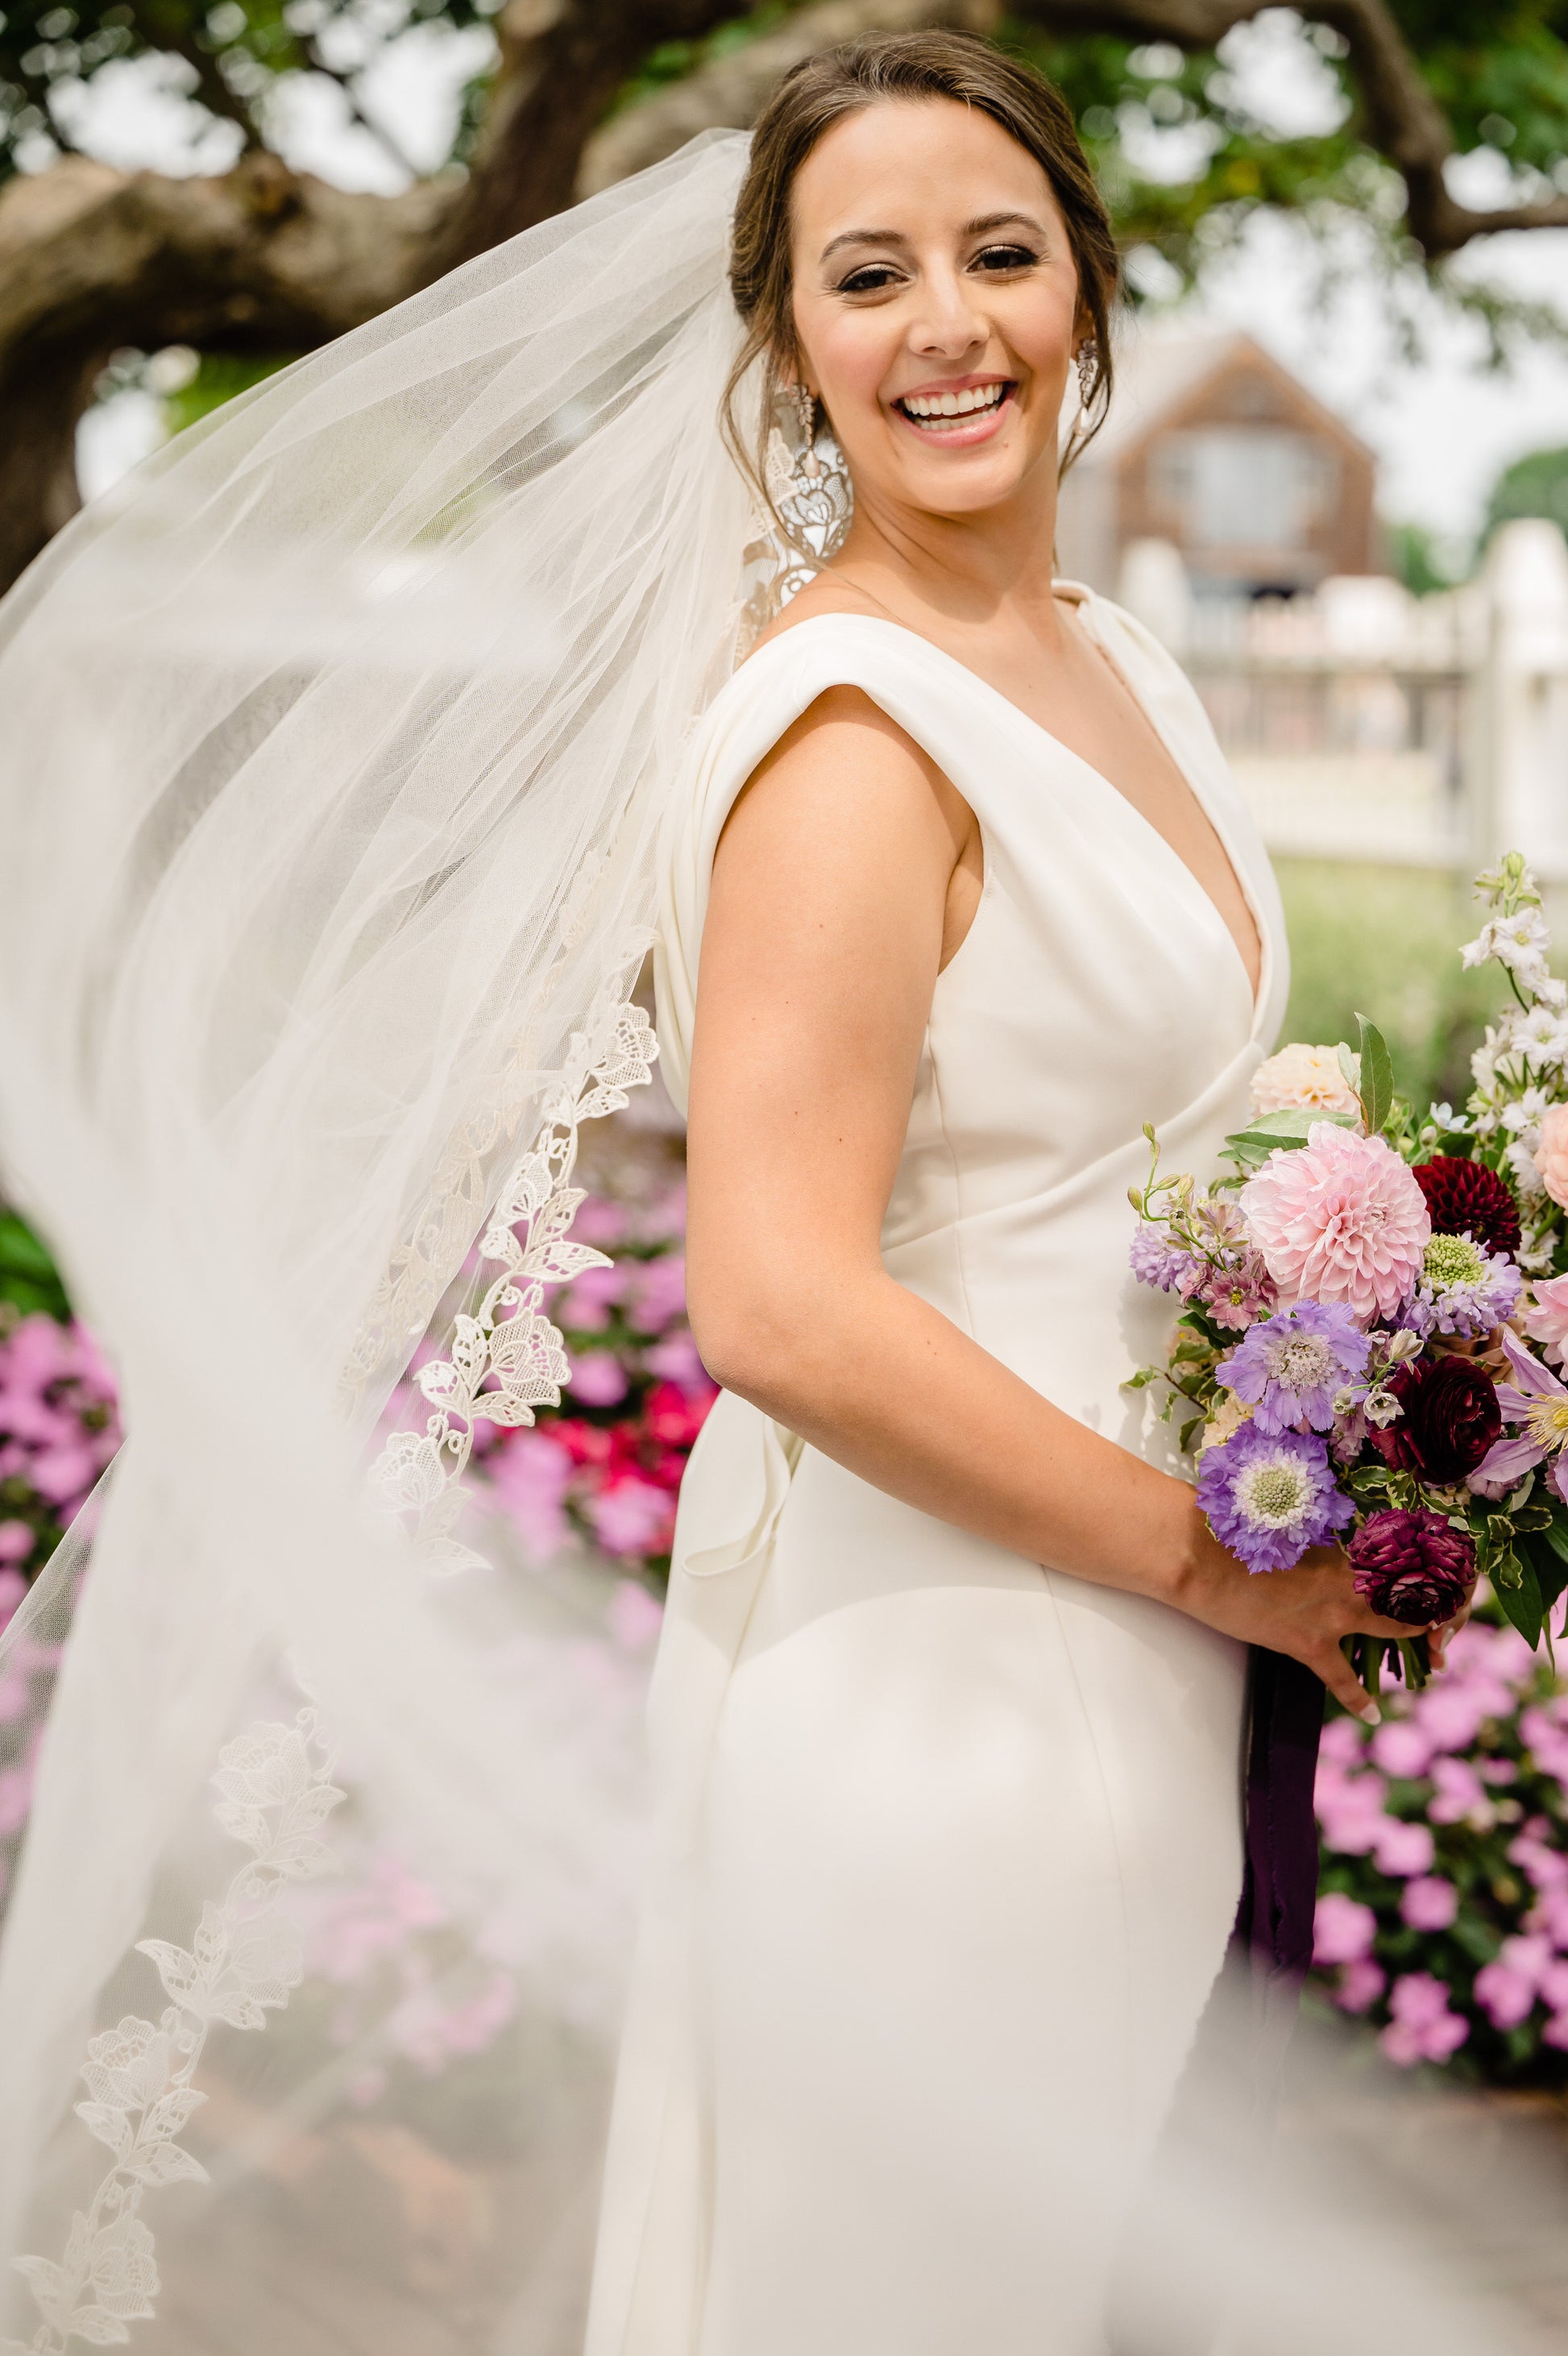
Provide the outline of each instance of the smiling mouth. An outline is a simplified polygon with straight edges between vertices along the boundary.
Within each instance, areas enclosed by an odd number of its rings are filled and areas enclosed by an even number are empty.
[[[903,396],[892,403],[909,423],[926,434],[938,436],[961,428],[994,413],[1016,388],[1012,380],[1000,380],[983,386],[952,392]]]

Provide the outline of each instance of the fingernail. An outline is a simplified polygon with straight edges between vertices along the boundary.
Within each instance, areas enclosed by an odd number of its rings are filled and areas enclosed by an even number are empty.
[[[1376,1726],[1380,1723],[1381,1714],[1380,1708],[1374,1703],[1369,1703],[1357,1714],[1362,1722],[1369,1726]]]

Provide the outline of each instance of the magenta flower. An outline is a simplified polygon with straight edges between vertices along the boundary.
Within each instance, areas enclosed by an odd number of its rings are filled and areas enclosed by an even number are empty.
[[[1342,1893],[1324,1893],[1317,1900],[1315,1916],[1313,1962],[1321,1966],[1358,1962],[1371,1953],[1376,1929],[1376,1915],[1371,1908]]]
[[[1455,1919],[1458,1909],[1458,1892],[1454,1883],[1441,1875],[1424,1874],[1408,1881],[1401,1898],[1401,1914],[1409,1926],[1421,1932],[1434,1933],[1447,1929]]]
[[[1432,1229],[1425,1199],[1406,1164],[1381,1139],[1362,1137],[1328,1122],[1314,1123],[1305,1148],[1276,1151],[1241,1191],[1239,1201],[1253,1241],[1283,1297],[1344,1302],[1361,1323],[1393,1315],[1414,1290]]]
[[[1385,2056],[1401,2067],[1410,2067],[1421,2061],[1445,2062],[1469,2035],[1469,2022],[1448,2008],[1448,1989],[1429,1973],[1405,1974],[1394,1982],[1390,1997],[1391,2020],[1379,2039]]]
[[[1559,1496],[1568,1503],[1568,1469],[1562,1453],[1568,1438],[1568,1387],[1505,1326],[1500,1334],[1502,1347],[1517,1378],[1515,1383],[1497,1385],[1497,1401],[1505,1421],[1523,1428],[1496,1442],[1470,1474],[1470,1485],[1486,1494],[1492,1489],[1500,1494],[1533,1467],[1550,1461],[1549,1477]]]
[[[1269,1314],[1277,1302],[1277,1291],[1259,1253],[1249,1248],[1239,1255],[1233,1263],[1208,1269],[1196,1290],[1196,1297],[1203,1302],[1217,1323],[1229,1330],[1243,1331]]]
[[[1434,1860],[1434,1838],[1428,1825],[1387,1816],[1375,1830],[1371,1853],[1379,1870],[1392,1879],[1429,1875]]]
[[[1369,1957],[1346,1964],[1340,1970],[1334,2000],[1340,2009],[1355,2014],[1364,2013],[1381,1997],[1387,1985],[1387,1976],[1382,1967]]]

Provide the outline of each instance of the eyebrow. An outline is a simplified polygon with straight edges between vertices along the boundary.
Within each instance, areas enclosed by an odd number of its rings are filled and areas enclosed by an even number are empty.
[[[820,260],[824,262],[843,247],[867,243],[908,247],[910,241],[902,233],[893,230],[862,229],[840,233],[823,249]],[[1023,224],[1042,237],[1047,234],[1044,224],[1023,211],[1004,210],[975,218],[965,224],[962,232],[965,237],[978,235],[1012,224]]]

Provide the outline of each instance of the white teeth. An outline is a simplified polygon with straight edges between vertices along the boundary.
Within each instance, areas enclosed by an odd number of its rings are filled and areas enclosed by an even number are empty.
[[[929,396],[906,396],[900,404],[912,418],[923,420],[955,417],[993,408],[1001,402],[1007,388],[1002,382],[983,387]]]

